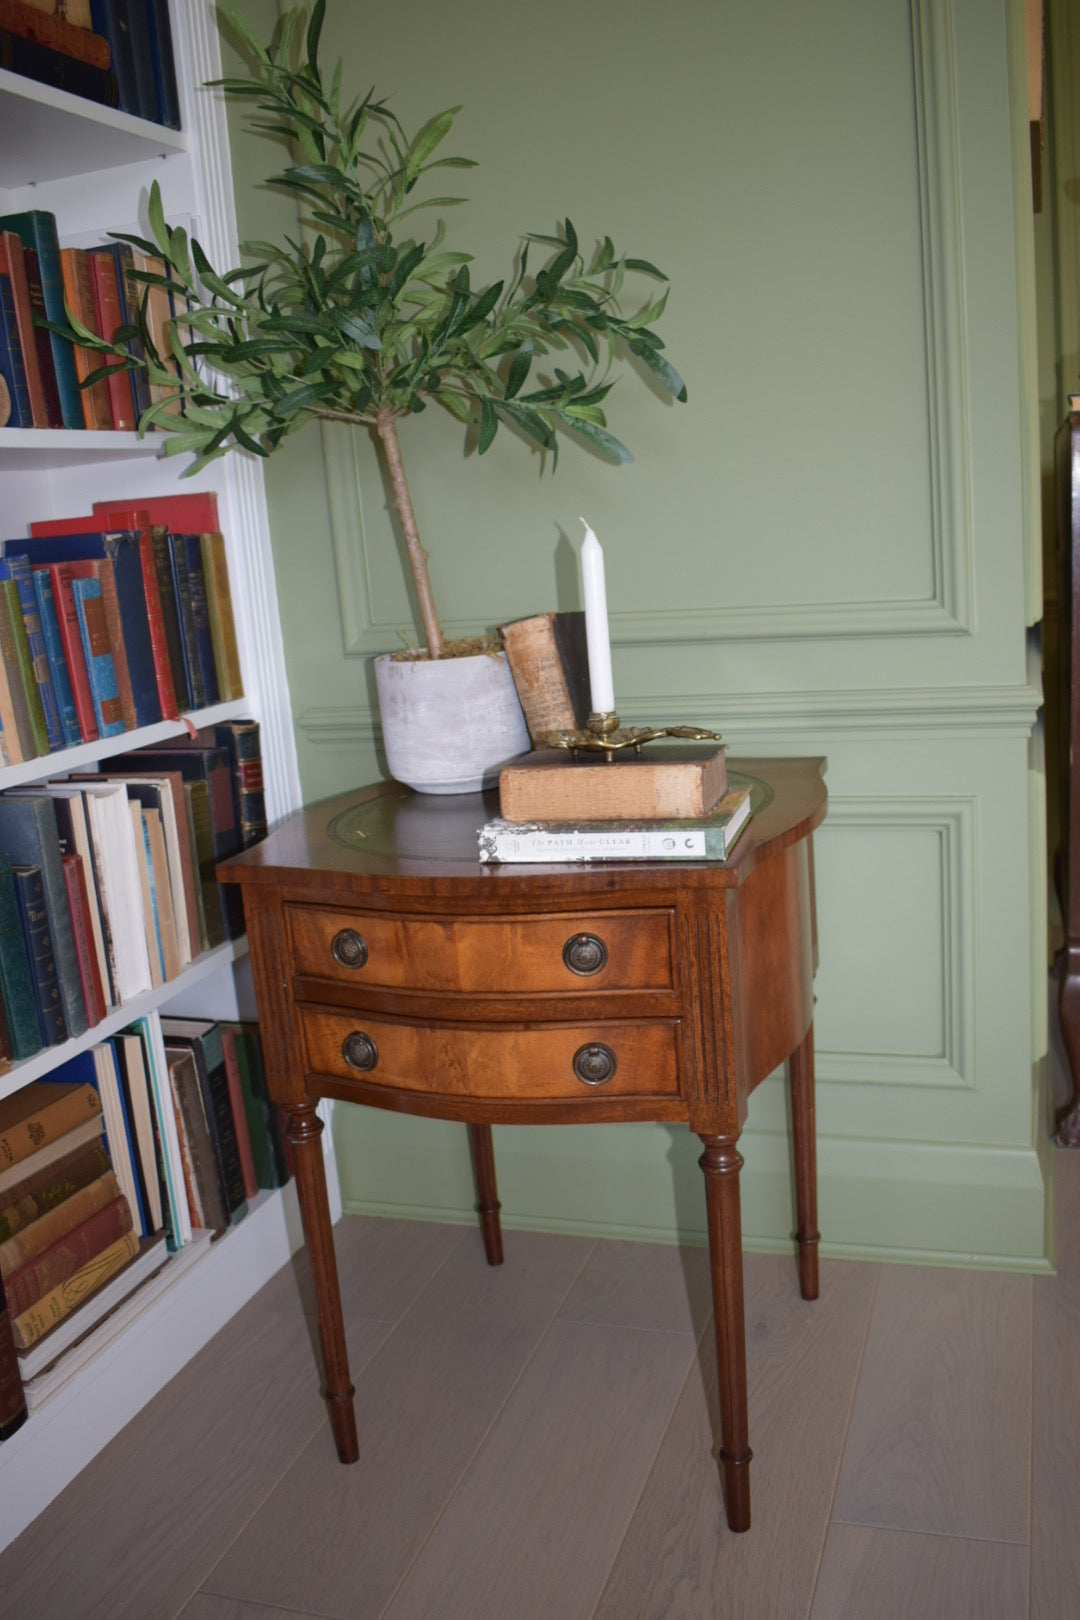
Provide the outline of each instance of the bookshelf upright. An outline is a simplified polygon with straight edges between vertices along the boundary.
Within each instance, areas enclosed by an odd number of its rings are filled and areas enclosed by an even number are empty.
[[[217,262],[235,262],[237,248],[227,124],[220,98],[200,87],[221,74],[218,40],[209,0],[173,0],[173,31],[183,130],[169,130],[0,70],[0,213],[39,207],[55,214],[62,245],[104,242],[110,229],[146,233],[142,211],[152,179],[161,184],[168,216],[192,225]],[[30,520],[88,512],[95,500],[127,500],[176,489],[215,489],[225,536],[246,696],[193,715],[196,725],[247,714],[260,722],[268,817],[271,823],[299,805],[300,795],[261,469],[255,461],[232,454],[181,486],[182,458],[165,459],[151,436],[141,442],[135,433],[0,428],[0,483],[4,538],[24,537]],[[262,1193],[245,1219],[143,1309],[129,1310],[93,1360],[78,1370],[0,1450],[0,1546],[8,1544],[139,1409],[192,1357],[301,1242],[292,1185],[277,1193]],[[197,957],[181,978],[124,1006],[79,1039],[44,1051],[0,1076],[0,1096],[17,1089],[116,1027],[159,1009],[219,1017],[251,1015],[243,941]],[[89,767],[103,758],[179,734],[183,722],[162,723],[0,770],[0,789]]]

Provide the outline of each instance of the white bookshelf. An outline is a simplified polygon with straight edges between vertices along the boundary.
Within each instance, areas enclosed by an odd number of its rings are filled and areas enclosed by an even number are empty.
[[[0,213],[39,207],[55,214],[61,241],[105,240],[110,230],[146,229],[141,217],[152,178],[161,184],[167,214],[192,220],[214,261],[238,262],[227,124],[219,98],[200,86],[221,75],[218,41],[209,0],[173,0],[173,27],[184,129],[168,130],[0,71]],[[25,537],[30,520],[86,513],[96,499],[129,500],[178,488],[216,490],[225,537],[246,697],[190,716],[196,725],[245,714],[260,722],[268,817],[274,822],[301,802],[261,468],[255,459],[232,454],[181,485],[182,459],[163,457],[155,440],[134,434],[0,429],[3,538]],[[293,1189],[261,1195],[247,1215],[141,1309],[125,1312],[123,1321],[0,1449],[0,1546],[7,1545],[287,1259],[302,1240]],[[0,1077],[0,1096],[28,1083],[83,1047],[137,1018],[164,1007],[216,1017],[255,1015],[244,945],[239,941],[202,954],[180,978],[124,1006],[78,1040],[36,1055]],[[92,766],[111,754],[160,741],[183,730],[183,723],[167,722],[0,770],[0,790]],[[338,1201],[329,1130],[324,1135],[332,1197]]]

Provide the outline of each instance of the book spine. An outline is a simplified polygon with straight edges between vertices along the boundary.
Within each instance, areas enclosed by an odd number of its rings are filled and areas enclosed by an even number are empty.
[[[60,1237],[44,1251],[32,1257],[4,1279],[10,1307],[15,1317],[27,1310],[51,1290],[60,1285],[112,1244],[133,1230],[133,1217],[126,1199],[120,1194],[103,1208],[92,1213],[78,1226]]]
[[[62,747],[74,747],[81,743],[82,735],[59,624],[51,577],[45,569],[33,568],[30,573],[37,602],[39,620],[62,732]]]
[[[235,816],[239,834],[239,847],[245,849],[262,840],[268,831],[259,723],[252,719],[220,722],[214,729],[215,743],[227,749],[229,755]]]
[[[73,344],[73,359],[83,419],[78,425],[89,430],[104,430],[112,428],[107,386],[100,380],[90,384],[86,381],[102,364],[97,352],[81,344]],[[59,249],[59,260],[66,303],[79,323],[93,333],[97,331],[96,318],[86,250],[73,247]]]
[[[105,106],[117,107],[118,89],[115,77],[110,71],[104,70],[14,33],[9,29],[0,28],[0,67],[38,82]]]
[[[29,557],[25,555],[4,558],[17,587],[30,656],[38,690],[46,732],[48,746],[46,752],[62,749],[65,745],[65,737],[40,615],[37,593],[33,581]]]
[[[219,1025],[218,1031],[233,1126],[236,1140],[245,1199],[255,1199],[259,1188],[237,1053],[234,1032]]]
[[[125,729],[100,580],[75,577],[72,582],[98,731],[102,738],[122,734]]]
[[[117,106],[123,111],[139,117],[140,110],[129,15],[128,0],[91,0],[91,17],[94,31],[106,39],[110,49],[110,64],[117,84]]]
[[[93,1142],[74,1149],[26,1178],[0,1196],[0,1241],[6,1244],[16,1234],[26,1230],[96,1181],[111,1173],[107,1150],[101,1137]]]
[[[11,641],[15,655],[15,671],[9,665],[9,684],[15,689],[15,673],[24,696],[31,732],[30,746],[20,727],[20,736],[24,757],[45,756],[50,752],[49,736],[22,609],[18,583],[13,577],[0,578],[0,594],[3,598],[1,616],[4,626],[4,657],[7,662],[7,626],[10,625]]]
[[[235,1223],[246,1211],[246,1200],[239,1146],[232,1110],[219,1030],[215,1024],[201,1039],[205,1069],[196,1061],[211,1139],[221,1170],[223,1187],[230,1221]]]
[[[123,323],[123,318],[116,264],[112,254],[92,249],[86,255],[94,304],[96,330],[103,339],[111,343]],[[133,397],[127,370],[112,369],[105,380],[109,401],[112,430],[133,431],[136,425]],[[107,357],[97,356],[97,363],[114,367],[124,362],[125,357],[117,351]]]
[[[16,231],[26,246],[37,252],[47,316],[51,323],[70,330],[64,305],[64,289],[55,216],[45,210],[29,210],[0,217],[0,229],[8,228]],[[85,427],[85,419],[78,386],[73,345],[59,334],[49,334],[65,428]]]
[[[170,1070],[179,1100],[178,1117],[182,1141],[186,1143],[190,1173],[194,1198],[192,1205],[193,1222],[199,1211],[199,1224],[205,1224],[218,1236],[228,1228],[229,1215],[220,1165],[214,1150],[204,1098],[195,1060],[190,1046],[172,1047],[166,1042],[166,1052],[171,1055]],[[179,1052],[180,1062],[175,1061]]]
[[[119,1196],[120,1190],[114,1173],[109,1170],[53,1207],[46,1213],[0,1244],[0,1274],[5,1280],[30,1261],[47,1250],[57,1241],[79,1227],[91,1216],[102,1210]]]
[[[56,1045],[66,1040],[68,1034],[64,1020],[56,962],[50,931],[40,868],[15,865],[12,869],[34,992],[39,1024],[44,1045]]]
[[[128,0],[127,11],[131,37],[136,87],[140,116],[151,122],[159,121],[154,66],[151,50],[149,21],[146,0]]]
[[[0,272],[0,377],[6,385],[9,399],[7,425],[14,428],[24,428],[33,426],[32,412],[18,331],[10,277],[6,272]]]
[[[58,627],[64,649],[82,741],[95,741],[99,734],[96,714],[74,589],[74,571],[71,564],[63,563],[45,564],[53,589],[53,596],[57,609]]]
[[[110,558],[94,558],[91,564],[94,577],[100,581],[101,596],[124,730],[131,730],[136,728],[136,710],[116,581],[114,564]]]
[[[147,8],[150,34],[150,46],[154,70],[158,122],[175,129],[182,128],[168,0],[148,0]]]
[[[34,334],[49,426],[58,429],[64,426],[58,385],[52,354],[50,334],[38,321],[48,319],[37,251],[26,247],[23,252],[30,303],[35,322]]]
[[[83,862],[79,854],[72,852],[62,856],[62,863],[71,916],[80,981],[89,1025],[96,1025],[104,1018],[107,1011],[100,971],[89,919],[89,895]]]
[[[11,1318],[2,1282],[0,1280],[0,1442],[10,1438],[27,1419],[27,1407],[18,1362]]]
[[[41,1050],[42,1042],[28,955],[22,929],[13,873],[9,859],[0,853],[0,993],[3,999],[14,1059],[20,1060]],[[0,1145],[0,1166],[7,1162]]]
[[[62,1090],[56,1098],[39,1101],[35,1095],[34,1104],[29,1105],[27,1115],[0,1133],[0,1165],[7,1166],[20,1162],[46,1144],[52,1142],[89,1117],[100,1113],[100,1100],[93,1086],[84,1085]],[[50,1089],[51,1083],[45,1083],[45,1089]]]
[[[132,1230],[110,1245],[70,1276],[13,1319],[12,1328],[17,1351],[29,1349],[53,1326],[69,1314],[93,1292],[121,1269],[139,1252],[139,1239]]]
[[[0,268],[8,275],[13,299],[16,327],[30,403],[32,426],[45,427],[49,426],[48,412],[40,371],[40,364],[25,265],[25,249],[19,236],[13,231],[0,231]]]
[[[0,796],[0,846],[13,861],[26,865],[38,864],[41,870],[67,1028],[71,1036],[77,1036],[87,1028],[86,1012],[78,980],[78,968],[61,862],[61,852],[54,800],[49,794]]]
[[[29,698],[23,676],[16,633],[16,623],[23,623],[14,581],[0,581],[0,661],[3,665],[2,699],[4,732],[8,739],[9,758],[27,760],[38,757],[37,735],[31,713]]]
[[[171,672],[178,710],[183,711],[194,707],[187,679],[180,611],[175,593],[175,585],[167,529],[165,525],[151,523],[150,533],[154,570],[157,578],[168,663]]]
[[[121,637],[124,648],[136,725],[143,726],[157,723],[163,718],[155,670],[148,601],[144,581],[144,568],[139,530],[135,528],[106,534],[103,542],[106,558],[111,565]]]
[[[232,700],[244,695],[236,630],[232,604],[224,536],[219,533],[202,533],[199,538],[214,660],[217,672],[221,700]]]
[[[220,689],[211,628],[209,604],[199,534],[184,534],[180,539],[184,550],[197,660],[202,682],[204,705],[208,706],[220,701]]]
[[[203,681],[188,571],[186,550],[183,535],[168,532],[167,539],[174,593],[179,620],[186,684],[192,708],[203,708],[207,701]]]
[[[221,1024],[222,1043],[227,1064],[232,1063],[237,1071],[245,1113],[257,1188],[272,1189],[279,1185],[271,1141],[266,1100],[258,1094],[254,1082],[247,1040],[241,1026],[234,1024]]]
[[[107,41],[87,28],[77,26],[63,16],[42,9],[23,0],[0,0],[0,26],[22,37],[103,70],[109,68],[109,50]]]

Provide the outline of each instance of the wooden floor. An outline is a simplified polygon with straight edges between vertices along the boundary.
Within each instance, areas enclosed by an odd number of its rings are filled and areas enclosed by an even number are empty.
[[[307,1285],[300,1264],[283,1270],[0,1558],[0,1616],[22,1619],[281,1620],[319,1616],[396,1620],[701,1620],[714,1616],[742,1620],[1075,1620],[1080,1600],[1080,1152],[1059,1153],[1059,1274],[1045,1278],[824,1260],[820,1301],[800,1300],[793,1258],[746,1257],[753,1529],[737,1537],[724,1526],[714,1449],[717,1414],[705,1252],[511,1231],[503,1269],[488,1269],[476,1230],[346,1217],[337,1230],[363,1459],[352,1469],[339,1466],[314,1380]]]

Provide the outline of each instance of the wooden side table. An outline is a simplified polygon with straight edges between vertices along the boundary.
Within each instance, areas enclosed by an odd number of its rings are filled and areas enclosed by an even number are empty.
[[[386,782],[303,810],[219,870],[222,878],[242,885],[270,1095],[285,1110],[316,1297],[331,1420],[340,1459],[355,1462],[359,1454],[316,1105],[324,1097],[465,1122],[470,1126],[488,1260],[502,1260],[491,1124],[681,1120],[702,1138],[721,1406],[721,1461],[728,1521],[735,1531],[750,1527],[750,1499],[738,1140],[752,1089],[788,1059],[792,1094],[800,1286],[807,1300],[818,1293],[812,1009],[816,945],[811,834],[826,815],[823,759],[730,761],[754,788],[754,816],[729,861],[480,866],[475,829],[497,809],[495,796],[426,797]]]

